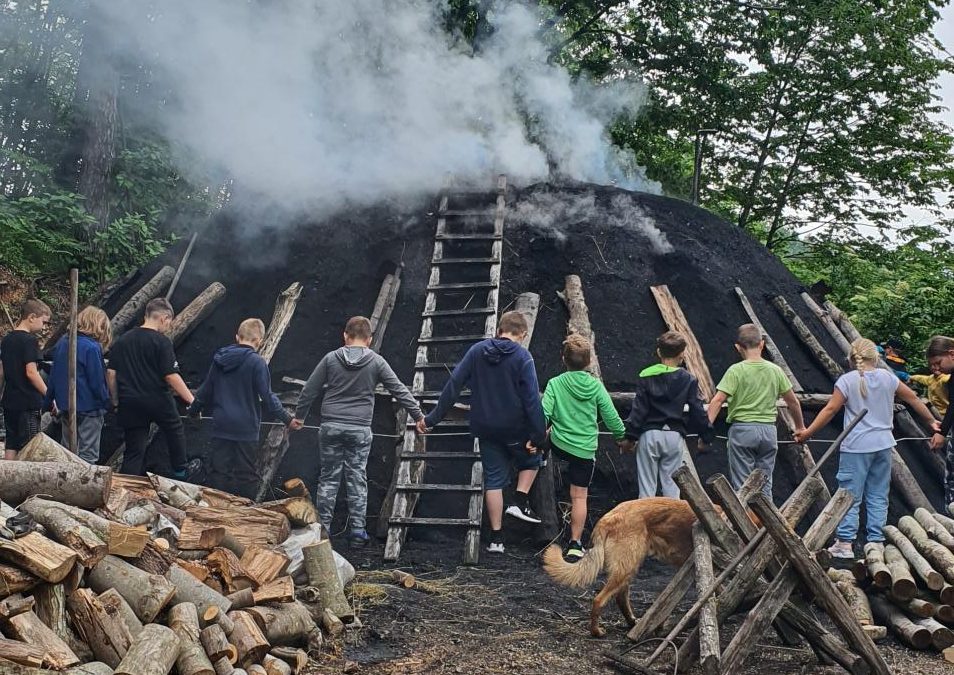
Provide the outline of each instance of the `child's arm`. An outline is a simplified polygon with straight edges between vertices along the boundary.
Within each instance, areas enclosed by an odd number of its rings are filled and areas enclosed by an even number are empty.
[[[404,384],[396,375],[391,367],[384,359],[379,359],[381,364],[378,376],[380,382],[384,385],[387,390],[411,416],[417,422],[422,421],[424,418],[420,405],[413,395]]]
[[[259,358],[256,373],[256,392],[259,398],[265,404],[267,412],[275,419],[281,420],[286,424],[290,424],[294,418],[284,407],[278,397],[271,389],[271,380],[270,371],[268,365],[263,358]]]
[[[312,405],[323,397],[325,383],[327,379],[327,355],[321,359],[308,379],[305,386],[302,391],[294,415],[294,421],[299,421],[303,422],[307,416]]]
[[[687,430],[690,433],[695,433],[699,434],[700,440],[704,445],[710,444],[714,437],[714,430],[703,404],[702,400],[699,395],[698,386],[698,382],[694,377],[688,389],[687,403],[688,407]]]
[[[548,384],[544,391],[541,403],[543,409],[545,420],[548,426],[552,424],[553,419],[552,416],[555,396],[554,396],[552,387]]]
[[[424,423],[425,428],[431,428],[440,422],[450,408],[457,400],[461,391],[469,381],[472,372],[475,347],[470,347],[464,357],[454,369],[442,391],[436,406],[425,418]]]
[[[800,403],[792,388],[782,394],[782,397],[788,408],[788,409],[792,416],[797,431],[805,428],[803,413]]]
[[[195,397],[182,378],[178,373],[171,373],[164,377],[165,380],[173,390],[187,405],[191,405],[193,402]]]
[[[48,388],[40,375],[36,362],[31,361],[26,364],[25,369],[27,378],[35,389],[42,395],[45,396]]]
[[[107,384],[107,379],[102,354],[99,348],[95,348],[85,351],[84,368],[86,376],[90,383],[90,387],[98,393],[98,405],[100,410],[108,410],[110,401],[110,395]],[[51,383],[53,379],[51,375]]]
[[[707,414],[710,424],[714,424],[721,412],[722,406],[727,400],[727,394],[721,390],[717,390],[716,394],[711,399],[708,404]]]
[[[107,387],[109,391],[112,406],[118,406],[118,394],[116,370],[107,368],[106,375]]]
[[[213,403],[214,397],[214,385],[213,376],[214,364],[209,369],[206,377],[194,395],[194,399],[192,403],[189,407],[188,413],[192,415],[199,415],[203,408]]]
[[[546,441],[546,423],[539,391],[539,384],[536,373],[534,361],[529,358],[524,361],[519,386],[525,415],[530,424],[529,440],[531,445],[540,448]]]
[[[813,436],[819,430],[828,424],[833,418],[844,406],[846,400],[844,394],[836,387],[833,392],[832,397],[823,409],[818,413],[810,426],[802,431],[797,431],[794,435],[796,442],[803,443]]]
[[[597,400],[597,405],[599,416],[617,441],[623,440],[626,436],[626,428],[610,396],[605,387],[601,385]]]
[[[939,428],[937,421],[927,407],[912,389],[900,381],[894,396],[912,408],[921,418],[929,429],[935,430]]]
[[[634,394],[633,402],[628,416],[624,422],[624,426],[626,430],[627,438],[637,441],[648,410],[644,387],[637,383]]]

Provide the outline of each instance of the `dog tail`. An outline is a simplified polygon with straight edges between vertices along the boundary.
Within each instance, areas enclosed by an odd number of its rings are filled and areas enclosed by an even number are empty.
[[[546,573],[558,584],[576,588],[582,588],[591,585],[596,579],[603,567],[604,561],[604,548],[602,540],[593,541],[593,546],[579,562],[573,563],[564,560],[561,548],[557,545],[550,545],[543,555],[543,566]]]

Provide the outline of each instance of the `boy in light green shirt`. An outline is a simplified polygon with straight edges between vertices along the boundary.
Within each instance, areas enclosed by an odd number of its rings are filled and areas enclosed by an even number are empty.
[[[602,382],[584,369],[590,365],[592,350],[590,342],[576,334],[571,334],[564,343],[562,357],[568,371],[549,381],[543,396],[542,405],[548,423],[550,446],[554,456],[569,462],[569,472],[571,505],[571,538],[564,552],[567,559],[576,563],[585,553],[582,543],[582,535],[586,518],[588,489],[594,472],[599,430],[598,419],[602,419],[623,450],[632,451],[632,441],[625,440],[625,428]]]
[[[730,483],[736,492],[755,469],[761,469],[769,476],[762,493],[772,499],[772,479],[778,446],[776,425],[778,397],[782,397],[791,413],[797,431],[805,430],[800,404],[792,389],[792,384],[779,366],[763,359],[764,340],[757,326],[747,323],[739,327],[735,347],[744,360],[729,367],[717,387],[717,393],[709,403],[708,414],[710,421],[714,423],[718,416],[723,402],[728,401],[727,421],[730,425],[727,444]]]

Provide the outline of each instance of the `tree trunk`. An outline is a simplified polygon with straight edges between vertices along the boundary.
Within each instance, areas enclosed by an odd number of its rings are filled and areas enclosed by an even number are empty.
[[[321,594],[321,607],[330,609],[340,618],[350,620],[354,617],[354,613],[344,595],[342,584],[337,572],[330,541],[326,539],[314,544],[303,547],[304,566],[310,585],[318,588]]]
[[[107,553],[107,545],[95,532],[74,518],[67,512],[58,508],[56,503],[40,499],[29,499],[21,505],[19,510],[32,516],[38,523],[42,525],[53,538],[76,552],[81,563],[88,568],[95,566]]]
[[[20,510],[25,510],[31,514],[60,512],[66,514],[94,532],[97,537],[105,542],[108,554],[126,557],[135,557],[140,555],[150,540],[148,531],[109,520],[87,510],[61,503],[35,497],[31,497],[21,505]],[[38,519],[37,515],[33,516]]]
[[[837,379],[845,370],[835,362],[811,332],[807,326],[782,296],[774,296],[771,301],[783,319],[816,360],[825,370],[833,380]]]
[[[87,462],[76,455],[44,433],[41,432],[32,438],[17,455],[18,461],[35,462],[53,462],[70,463],[85,467],[90,466]]]
[[[165,626],[157,624],[147,624],[133,643],[115,672],[115,675],[166,675],[170,672],[178,657],[180,650],[179,638],[172,630]]]
[[[207,655],[213,664],[224,658],[231,663],[235,663],[237,656],[236,648],[230,644],[223,629],[218,624],[213,624],[203,629],[200,633],[200,641],[204,648]]]
[[[5,461],[0,464],[0,499],[16,506],[31,496],[39,494],[51,500],[91,510],[104,506],[109,494],[112,472],[108,467],[94,466],[82,466],[71,463]]]
[[[171,601],[176,593],[176,587],[162,576],[147,573],[114,556],[106,556],[87,576],[87,585],[99,594],[113,588],[126,600],[137,616],[145,624],[152,622],[163,608]]]
[[[146,304],[151,300],[162,295],[170,284],[175,274],[175,270],[170,266],[164,266],[133,295],[111,319],[110,324],[114,340],[127,330],[138,320],[142,317]]]
[[[174,564],[166,574],[166,578],[174,586],[174,603],[190,602],[196,605],[200,615],[204,616],[209,607],[213,605],[219,607],[221,611],[228,612],[231,607],[231,602],[219,593],[205,585],[178,564]]]
[[[578,334],[590,342],[593,351],[591,363],[586,370],[601,380],[601,371],[598,359],[596,355],[596,337],[591,325],[589,317],[589,311],[585,301],[580,277],[576,275],[568,275],[565,279],[565,289],[557,294],[565,305],[569,315],[567,326],[567,334]]]
[[[82,638],[90,647],[96,659],[114,668],[118,666],[134,641],[126,623],[118,613],[110,613],[93,592],[87,589],[77,589],[70,596],[67,602],[72,622]]]
[[[209,316],[224,299],[227,290],[220,282],[213,282],[198,296],[180,312],[176,315],[168,336],[172,341],[174,345],[178,345],[203,321]]]
[[[116,614],[120,616],[133,638],[137,637],[144,627],[142,623],[128,603],[115,589],[109,589],[99,595],[99,600],[108,612]]]
[[[233,611],[228,614],[235,625],[229,639],[237,650],[238,658],[237,663],[245,668],[254,663],[258,663],[270,648],[270,644],[252,615],[245,611]]]
[[[252,617],[272,645],[279,646],[303,646],[308,644],[309,637],[316,628],[315,622],[308,608],[300,602],[296,601],[269,606],[254,606],[242,612]]]

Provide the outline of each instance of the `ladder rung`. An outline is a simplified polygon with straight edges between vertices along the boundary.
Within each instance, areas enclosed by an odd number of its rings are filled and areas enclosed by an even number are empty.
[[[390,525],[420,525],[453,526],[480,527],[480,521],[473,520],[466,518],[439,518],[417,517],[392,517],[388,520]]]
[[[451,264],[497,264],[501,262],[500,258],[496,257],[484,257],[462,258],[449,258],[446,257],[432,260],[432,264],[446,265]]]
[[[406,491],[418,491],[422,492],[427,491],[464,492],[479,492],[483,489],[479,486],[459,484],[461,485],[449,484],[397,484],[395,489]]]
[[[468,282],[441,284],[429,286],[425,289],[428,291],[455,290],[461,290],[487,288],[488,289],[497,288],[499,284],[488,281],[486,282]]]
[[[486,339],[485,334],[479,334],[477,335],[435,336],[424,338],[419,338],[417,342],[420,344],[453,343],[460,342],[477,342]]]
[[[491,233],[444,233],[438,234],[434,237],[438,240],[499,240],[503,238],[503,234]]]
[[[413,460],[464,460],[475,461],[479,459],[479,454],[470,452],[429,452],[421,452],[417,453],[413,452],[401,453],[400,459]]]
[[[445,310],[434,310],[424,312],[422,316],[427,317],[447,317],[456,316],[479,315],[488,315],[496,313],[496,309],[489,307],[475,307],[477,308]]]

